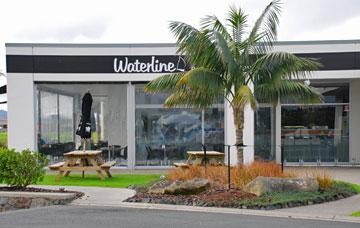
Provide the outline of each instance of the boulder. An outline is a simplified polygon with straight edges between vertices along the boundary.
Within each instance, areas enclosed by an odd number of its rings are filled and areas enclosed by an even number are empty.
[[[178,195],[183,195],[196,194],[202,192],[206,190],[210,187],[210,183],[207,179],[195,178],[195,179],[184,181],[176,181],[169,185],[170,186],[165,187],[164,192],[165,194]]]
[[[204,191],[210,187],[210,183],[209,181],[205,179],[196,178],[194,179],[185,181],[165,182],[165,181],[157,183],[153,185],[148,189],[148,193],[155,194],[162,194],[181,195],[196,194]]]
[[[297,178],[287,178],[267,177],[263,177],[259,176],[251,182],[245,186],[244,191],[255,194],[255,195],[260,196],[268,192],[286,192],[305,191],[309,192],[312,191],[316,191],[319,189],[319,185],[316,179],[311,177]]]
[[[157,182],[152,185],[148,188],[147,192],[153,194],[164,194],[165,192],[165,188],[170,185],[171,185],[171,182],[166,180],[161,180]]]

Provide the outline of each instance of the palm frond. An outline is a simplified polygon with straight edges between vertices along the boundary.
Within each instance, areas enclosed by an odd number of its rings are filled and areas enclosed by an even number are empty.
[[[289,80],[286,79],[281,81],[279,85],[275,87],[270,83],[265,83],[255,86],[255,94],[257,99],[263,101],[261,102],[270,103],[276,105],[280,99],[289,99],[293,102],[306,104],[309,103],[318,103],[322,102],[323,98],[321,94],[312,87],[305,84],[303,81]]]
[[[151,93],[166,92],[174,92],[176,89],[176,85],[181,78],[186,73],[182,72],[180,73],[176,73],[163,75],[153,80],[146,84],[144,88],[145,92]]]
[[[249,103],[252,108],[252,109],[256,109],[257,103],[256,99],[252,91],[249,86],[245,85],[241,85],[236,92],[235,96],[232,101],[232,105],[233,107],[242,108],[247,104]]]
[[[185,23],[175,21],[170,23],[170,29],[173,33],[177,39],[178,50],[176,51],[180,54],[184,55],[187,61],[191,63],[193,67],[203,66],[213,70],[217,69],[222,71],[222,66],[219,55],[214,45],[211,41],[211,36],[207,30],[202,30],[200,31],[189,25]]]
[[[228,41],[232,41],[233,39],[229,32],[227,30],[226,26],[214,15],[208,15],[203,18],[202,18],[200,23],[201,25],[201,29],[204,30],[214,30],[222,34],[223,37]]]
[[[192,89],[203,90],[208,90],[217,92],[221,92],[221,94],[224,89],[224,83],[223,79],[220,74],[212,71],[203,67],[198,67],[200,68],[196,68],[192,69],[186,73],[184,75],[178,82],[176,86],[181,87],[185,85]]]
[[[233,39],[236,44],[240,44],[241,41],[244,34],[244,31],[247,26],[247,16],[244,11],[240,8],[235,7],[237,6],[231,5],[229,10],[228,15],[227,21],[232,29],[232,34]]]
[[[250,71],[255,78],[255,83],[267,80],[277,81],[285,79],[302,79],[306,78],[310,75],[312,71],[317,70],[323,66],[314,59],[298,57],[292,53],[278,52],[272,52],[274,53],[269,53],[258,58],[251,67]]]
[[[248,37],[248,42],[250,45],[251,49],[250,51],[254,54],[263,54],[269,51],[269,49],[273,47],[273,42],[277,40],[277,27],[279,23],[279,15],[281,11],[281,4],[279,0],[275,0],[270,2],[256,21]],[[261,40],[261,42],[257,41]]]
[[[295,102],[304,103],[318,103],[322,101],[323,99],[322,95],[312,87],[307,85],[302,81],[286,80],[284,80],[281,84],[281,85],[279,89],[279,96],[284,99],[289,98]]]
[[[228,45],[228,44],[224,38],[219,32],[215,31],[214,32],[214,39],[215,37],[214,44],[215,44],[219,54],[224,67],[226,70],[231,76],[233,79],[238,72],[239,71],[238,66],[234,57]]]
[[[209,90],[204,91],[199,89],[191,89],[184,87],[186,88],[183,87],[170,95],[165,101],[164,105],[167,107],[173,107],[182,106],[196,108],[206,108],[212,105],[217,98],[218,98],[217,93],[213,93],[213,91],[209,91]]]

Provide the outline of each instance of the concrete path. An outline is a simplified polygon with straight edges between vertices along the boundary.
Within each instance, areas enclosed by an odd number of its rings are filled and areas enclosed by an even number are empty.
[[[53,189],[65,188],[65,190],[70,190],[82,192],[85,194],[83,197],[76,200],[71,203],[73,205],[87,205],[100,206],[104,205],[111,206],[120,206],[123,201],[128,198],[134,195],[136,191],[122,188],[111,188],[89,187],[67,186],[39,186],[39,185],[35,187],[40,187],[44,188]]]
[[[336,216],[350,216],[352,212],[359,211],[360,209],[360,195],[357,195],[352,197],[341,200],[309,206],[305,206],[275,210],[276,211],[283,213],[290,213],[305,214],[323,216],[331,217],[331,216],[335,217]]]
[[[303,166],[301,167],[286,167],[285,170],[300,172],[305,172],[320,171],[324,171],[328,173],[335,179],[357,184],[360,185],[360,167],[309,167]]]
[[[285,213],[312,214],[324,216],[348,216],[352,213],[360,210],[360,194],[352,197],[341,200],[320,204],[316,205],[306,206],[276,210],[276,211]],[[297,167],[290,167],[286,170],[291,170],[299,172],[310,172],[314,170],[320,170],[325,171],[331,175],[335,180],[339,180],[354,183],[360,185],[360,167]]]

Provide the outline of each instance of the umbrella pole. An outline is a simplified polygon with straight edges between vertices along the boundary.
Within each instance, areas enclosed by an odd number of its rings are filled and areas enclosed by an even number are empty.
[[[85,152],[86,148],[86,139],[85,138],[81,140],[83,140],[83,152]],[[84,170],[82,170],[82,178],[84,178]],[[82,163],[84,164],[85,161],[83,159]]]

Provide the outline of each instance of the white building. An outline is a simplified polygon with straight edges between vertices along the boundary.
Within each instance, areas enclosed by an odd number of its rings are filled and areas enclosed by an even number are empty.
[[[149,95],[143,92],[143,84],[165,73],[182,71],[188,68],[182,57],[176,54],[176,46],[172,44],[16,44],[6,43],[8,87],[8,147],[19,150],[27,148],[39,151],[49,156],[52,161],[62,159],[62,154],[80,147],[80,139],[75,134],[75,128],[79,122],[82,95],[89,89],[94,99],[92,110],[92,149],[100,149],[104,151],[104,157],[118,160],[117,165],[131,168],[167,167],[175,161],[185,160],[187,150],[201,150],[201,144],[208,144],[208,150],[224,151],[223,144],[234,144],[235,134],[231,110],[227,103],[220,102],[205,110],[181,108],[167,109],[162,106],[166,94]],[[295,104],[284,101],[275,108],[261,103],[255,113],[248,107],[245,114],[244,142],[247,146],[245,150],[245,162],[251,162],[254,158],[281,161],[282,153],[286,164],[303,165],[344,165],[360,163],[360,40],[341,41],[280,42],[276,44],[276,50],[291,52],[301,56],[318,58],[324,67],[313,73],[309,82],[325,96],[325,103],[310,105]],[[236,150],[232,147],[231,162],[236,163]]]

